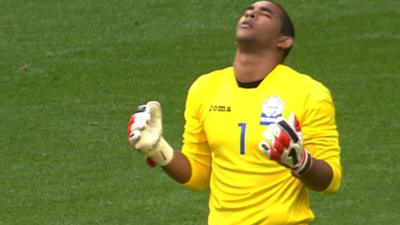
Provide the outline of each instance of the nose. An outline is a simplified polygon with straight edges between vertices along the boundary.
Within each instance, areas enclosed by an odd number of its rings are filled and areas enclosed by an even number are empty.
[[[255,12],[253,11],[255,10],[246,10],[244,14],[244,17],[249,18],[250,17],[251,18],[255,18],[256,16]]]

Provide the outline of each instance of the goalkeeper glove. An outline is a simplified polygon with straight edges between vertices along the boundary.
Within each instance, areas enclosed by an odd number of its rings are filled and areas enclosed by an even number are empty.
[[[269,158],[277,162],[286,167],[291,169],[292,174],[297,177],[300,177],[306,173],[312,165],[312,158],[309,152],[303,148],[303,139],[300,126],[298,121],[294,113],[291,113],[287,121],[284,117],[279,118],[277,122],[269,125],[267,131],[264,132],[263,135],[264,140],[260,142],[259,146],[260,150],[264,152]]]
[[[155,166],[154,162],[162,166],[166,165],[171,161],[173,157],[174,151],[170,145],[166,142],[162,136],[162,118],[161,107],[159,102],[154,101],[150,101],[145,105],[139,106],[137,110],[131,117],[128,124],[128,140],[132,147],[143,154],[147,157],[147,161],[150,166]]]

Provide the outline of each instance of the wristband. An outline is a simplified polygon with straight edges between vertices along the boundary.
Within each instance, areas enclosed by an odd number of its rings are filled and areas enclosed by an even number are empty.
[[[291,170],[292,174],[296,177],[301,177],[309,171],[312,166],[313,162],[313,158],[312,158],[310,153],[308,151],[304,150],[304,152],[302,162],[299,166],[298,168]]]

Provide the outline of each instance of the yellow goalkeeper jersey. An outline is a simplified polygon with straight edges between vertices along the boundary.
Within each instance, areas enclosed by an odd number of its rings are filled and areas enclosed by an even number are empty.
[[[191,178],[185,185],[190,188],[197,190],[210,187],[208,224],[213,225],[226,225],[307,224],[315,218],[309,206],[309,196],[308,189],[284,167],[271,160],[257,148],[262,138],[263,131],[280,116],[287,117],[291,111],[296,114],[302,127],[304,139],[304,146],[315,158],[324,160],[332,167],[334,174],[332,182],[324,192],[328,194],[335,192],[339,188],[341,176],[340,153],[335,117],[335,110],[329,90],[320,83],[314,80],[307,75],[301,74],[284,65],[279,65],[255,88],[245,88],[239,87],[234,75],[233,66],[200,76],[192,85],[188,93],[185,112],[185,126],[182,151],[190,161],[192,172]]]

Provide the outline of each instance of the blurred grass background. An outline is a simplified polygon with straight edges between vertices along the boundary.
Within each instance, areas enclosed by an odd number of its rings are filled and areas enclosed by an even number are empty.
[[[235,25],[242,10],[254,1],[242,0],[235,1],[225,0],[215,1],[121,0],[112,2],[101,0],[36,0],[0,0],[0,225],[33,224],[53,225],[102,224],[106,225],[129,224],[206,224],[208,191],[192,192],[175,183],[158,169],[147,169],[141,156],[131,151],[126,140],[126,123],[135,106],[152,99],[158,99],[163,105],[166,138],[174,147],[180,148],[183,123],[183,112],[186,92],[193,80],[200,74],[230,65],[235,50],[234,41]],[[400,33],[400,2],[387,0],[377,1],[350,0],[346,1],[282,0],[281,4],[287,9],[295,24],[297,33],[296,44],[286,63],[298,70],[312,75],[331,89],[337,108],[337,121],[340,133],[344,174],[341,191],[329,198],[315,192],[312,196],[312,207],[316,215],[315,224],[396,224],[400,219],[399,170],[400,126],[398,110],[400,106],[398,84],[400,73],[399,53]]]

